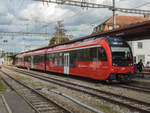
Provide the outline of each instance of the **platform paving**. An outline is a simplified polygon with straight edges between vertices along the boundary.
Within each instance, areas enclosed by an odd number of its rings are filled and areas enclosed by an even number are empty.
[[[5,92],[4,95],[5,98],[8,104],[8,105],[10,108],[12,112],[13,113],[35,113],[35,111],[25,102],[26,101],[22,99],[24,98],[22,98],[18,95],[17,94],[17,93],[13,91],[8,91],[10,92]]]
[[[4,104],[2,100],[2,97],[0,95],[0,113],[8,113]]]

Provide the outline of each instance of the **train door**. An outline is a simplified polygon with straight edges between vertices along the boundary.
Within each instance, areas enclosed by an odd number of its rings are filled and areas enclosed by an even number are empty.
[[[69,53],[65,53],[64,56],[64,74],[69,74],[69,64],[70,58],[69,57]]]
[[[33,64],[34,56],[31,56],[31,68],[34,68],[34,62]]]

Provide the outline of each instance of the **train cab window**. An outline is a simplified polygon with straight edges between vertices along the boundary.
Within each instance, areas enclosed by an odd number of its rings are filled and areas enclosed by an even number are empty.
[[[106,53],[104,48],[100,47],[98,49],[98,57],[99,61],[107,61],[107,58]]]

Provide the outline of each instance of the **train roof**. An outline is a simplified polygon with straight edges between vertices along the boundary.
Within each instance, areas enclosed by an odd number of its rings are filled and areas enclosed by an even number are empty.
[[[91,40],[85,41],[81,43],[82,42],[78,41],[74,43],[64,45],[60,45],[53,48],[49,48],[47,51],[47,52],[56,51],[66,50],[67,48],[67,50],[70,49],[81,48],[82,47],[93,46],[98,45],[98,42],[103,38],[98,38],[95,40]]]
[[[94,34],[90,34],[90,35],[78,38],[79,39],[71,40],[69,41],[64,43],[50,46],[43,47],[28,51],[22,53],[25,53],[37,51],[41,50],[55,47],[60,45],[64,45],[74,43],[80,41],[80,42],[90,38],[91,38],[95,37],[93,38],[108,37],[121,37],[126,41],[132,41],[137,40],[150,39],[150,31],[149,33],[150,27],[150,21],[147,21],[145,22],[134,24],[129,25],[125,27],[112,30],[98,33]]]
[[[31,55],[41,54],[45,54],[47,50],[48,49],[42,49],[40,50],[27,52],[25,55],[27,56],[33,54]]]
[[[21,53],[23,54],[18,54],[15,56],[19,58],[24,57],[25,53]]]

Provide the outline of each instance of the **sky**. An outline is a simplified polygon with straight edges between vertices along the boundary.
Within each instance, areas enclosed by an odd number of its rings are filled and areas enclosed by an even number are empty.
[[[95,26],[103,22],[112,16],[112,11],[103,8],[97,9],[84,8],[73,6],[60,5],[56,4],[48,3],[50,4],[35,1],[31,0],[0,0],[0,31],[11,32],[22,32],[43,33],[50,33],[52,36],[55,31],[55,28],[57,24],[57,21],[63,21],[66,30],[67,30],[66,34],[69,35],[73,35],[72,39],[75,39],[80,37],[88,35],[93,32],[92,31],[94,27]],[[3,49],[10,52],[20,52],[37,48],[47,46],[49,41],[50,37],[30,36],[20,36],[22,35],[16,36],[12,35],[8,36],[0,34],[0,49]],[[146,0],[115,0],[116,2],[116,7],[123,8],[135,8],[139,9],[150,10],[150,1]],[[112,5],[112,0],[84,0],[88,2],[103,4],[106,5]],[[131,14],[116,12],[117,14],[122,15],[127,15],[142,16],[144,15]],[[2,42],[5,40],[9,40],[8,41],[7,43]],[[81,0],[74,0],[77,1],[83,1]],[[47,28],[44,26],[48,26]]]

